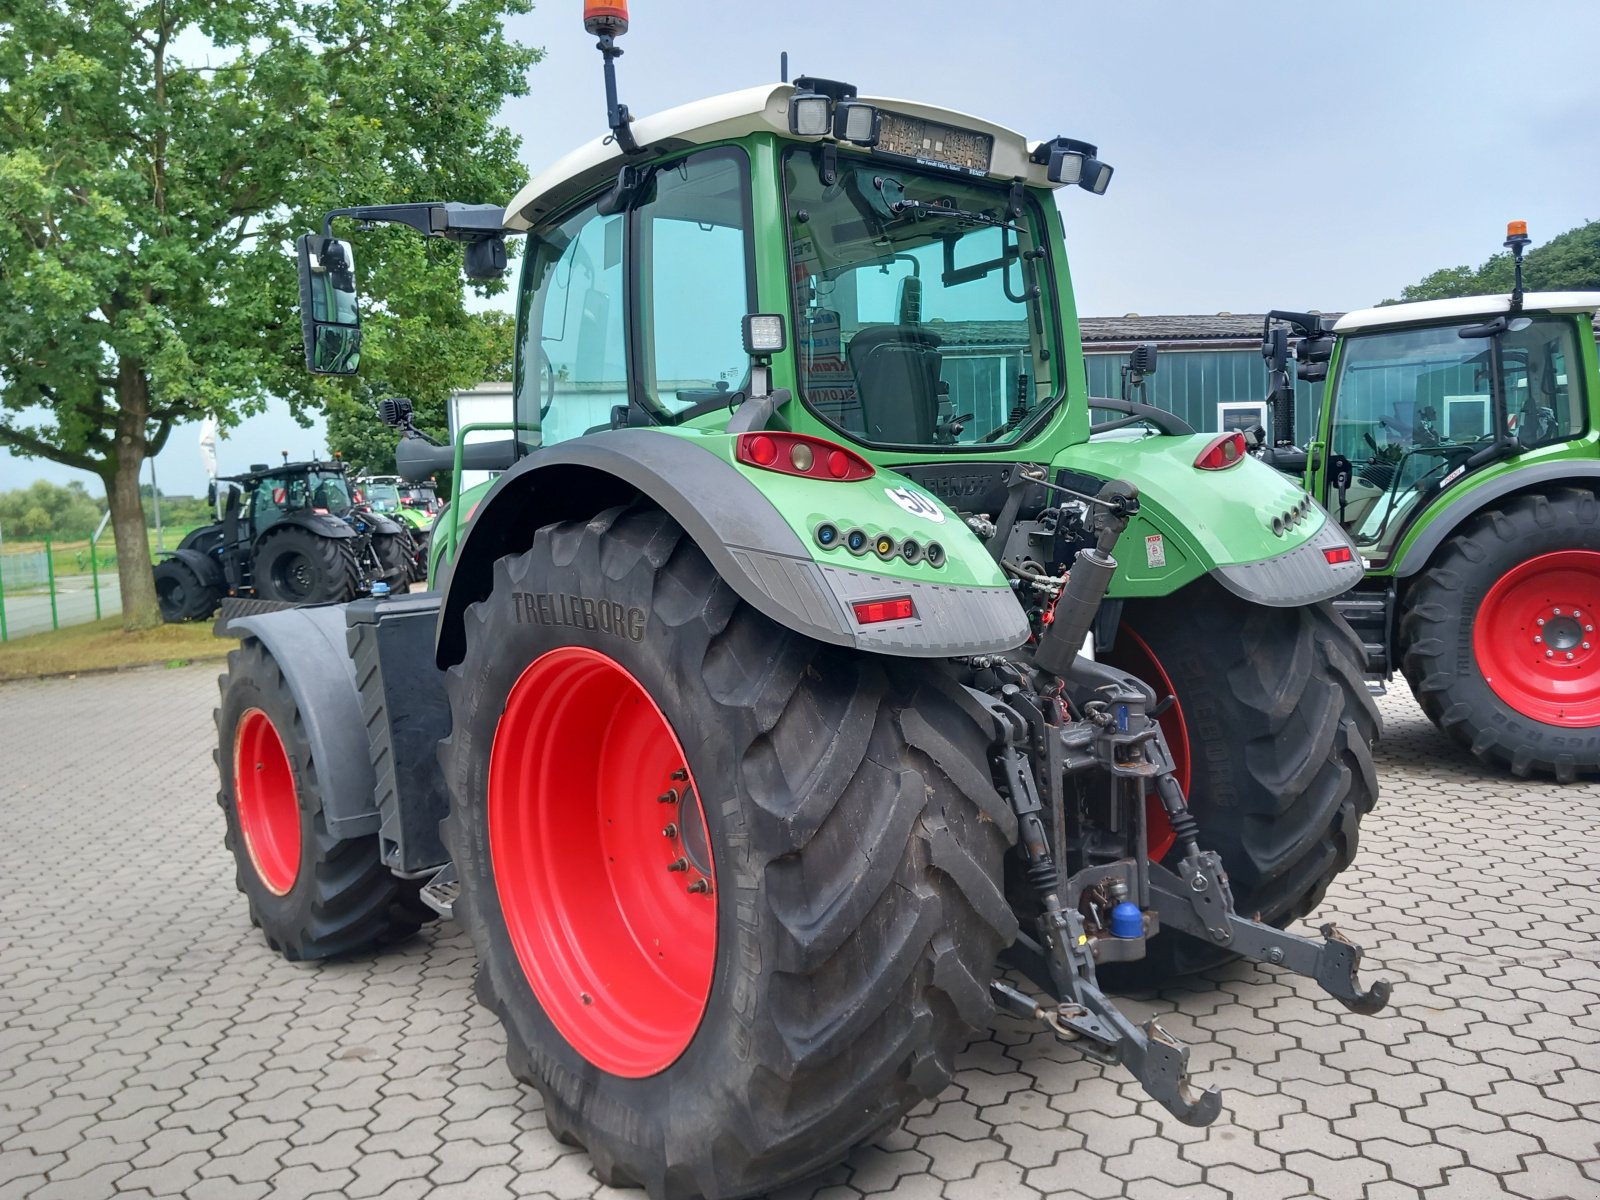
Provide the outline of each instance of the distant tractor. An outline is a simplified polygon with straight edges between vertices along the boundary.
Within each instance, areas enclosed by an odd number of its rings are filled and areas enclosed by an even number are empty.
[[[427,557],[432,528],[440,507],[432,480],[411,483],[396,476],[366,476],[359,479],[359,503],[374,512],[404,526],[413,538],[414,548],[412,582],[420,582],[427,578]]]
[[[1359,980],[1360,950],[1331,924],[1293,932],[1351,860],[1377,791],[1371,745],[1379,724],[1349,628],[1326,603],[1361,577],[1351,540],[1299,486],[1249,457],[1241,433],[1095,441],[1057,198],[1067,188],[1103,193],[1112,175],[1094,145],[1063,136],[1036,140],[972,116],[811,76],[753,87],[633,121],[616,98],[614,64],[627,6],[590,0],[585,20],[605,56],[611,132],[562,159],[504,206],[418,203],[337,209],[297,242],[307,365],[324,374],[354,372],[363,350],[354,255],[333,222],[391,222],[462,243],[469,278],[502,276],[508,236],[524,236],[513,413],[428,445],[400,399],[383,401],[402,477],[451,470],[456,492],[434,538],[435,592],[240,616],[217,711],[219,801],[241,891],[268,944],[290,960],[349,954],[414,932],[431,910],[459,918],[477,953],[477,994],[505,1026],[510,1071],[541,1090],[550,1133],[586,1146],[604,1183],[643,1186],[658,1200],[757,1196],[830,1166],[945,1087],[968,1040],[1003,1010],[1125,1069],[1179,1121],[1204,1126],[1221,1115],[1221,1093],[1189,1080],[1186,1049],[1156,1022],[1133,1020],[1104,990],[1102,970],[1153,984],[1236,957],[1282,966],[1361,1014],[1383,1008],[1390,985]],[[494,481],[463,492],[465,470],[498,471]]]
[[[249,473],[218,478],[224,493],[221,521],[192,531],[153,567],[162,618],[169,623],[209,618],[226,596],[297,605],[348,601],[373,591],[404,592],[416,573],[417,552],[414,538],[404,525],[358,505],[341,462],[286,462],[279,467],[255,463]]]
[[[1299,477],[1353,538],[1366,574],[1336,605],[1363,639],[1367,673],[1383,680],[1400,671],[1430,719],[1479,758],[1520,776],[1546,772],[1565,782],[1600,772],[1600,403],[1594,323],[1600,292],[1524,293],[1520,255],[1529,240],[1523,222],[1512,222],[1506,242],[1514,257],[1516,280],[1512,293],[1392,305],[1345,314],[1328,330],[1315,314],[1275,312],[1268,317],[1264,352],[1269,360],[1280,445],[1264,452],[1268,460]],[[1290,357],[1303,380],[1328,380],[1313,440],[1304,451],[1286,444],[1293,427]]]

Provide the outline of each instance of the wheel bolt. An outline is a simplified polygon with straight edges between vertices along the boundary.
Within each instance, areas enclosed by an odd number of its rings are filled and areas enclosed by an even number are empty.
[[[1591,644],[1586,641],[1582,643],[1582,647],[1585,651],[1591,649]]]
[[[669,823],[663,828],[662,833],[663,836],[670,839],[676,838],[678,830],[675,824]]]
[[[1570,661],[1574,657],[1573,653],[1569,651],[1565,653],[1565,658]]]
[[[1547,658],[1553,657],[1555,652],[1551,650],[1547,650],[1546,653]]]
[[[1546,624],[1545,619],[1540,618],[1536,620],[1536,626],[1542,627]]]
[[[671,788],[657,797],[658,803],[667,804],[672,804],[677,802],[679,797],[676,789]]]
[[[694,894],[701,894],[709,892],[709,885],[707,880],[700,878],[688,885],[687,892]]]
[[[1556,616],[1562,616],[1562,608],[1554,608],[1552,613]]]
[[[681,767],[672,772],[670,778],[675,781],[686,781],[688,778],[688,772],[686,767]]]
[[[689,865],[686,859],[680,858],[669,864],[667,869],[671,872],[682,872],[687,871]]]
[[[1536,634],[1532,640],[1536,643],[1542,643],[1542,637]]]

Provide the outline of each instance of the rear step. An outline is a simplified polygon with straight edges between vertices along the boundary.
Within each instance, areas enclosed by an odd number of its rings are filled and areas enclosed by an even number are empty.
[[[1333,600],[1334,608],[1349,624],[1363,644],[1365,673],[1369,680],[1386,681],[1393,673],[1389,653],[1392,632],[1393,588],[1383,594],[1366,591],[1348,593]]]
[[[421,889],[419,895],[424,903],[445,919],[451,919],[453,915],[453,906],[460,890],[459,876],[455,864],[449,863],[440,869]]]

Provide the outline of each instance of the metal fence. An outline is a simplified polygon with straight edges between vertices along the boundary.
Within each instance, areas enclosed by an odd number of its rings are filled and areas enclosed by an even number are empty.
[[[87,551],[64,552],[60,563],[52,541],[46,538],[42,548],[0,548],[0,642],[100,619],[105,611],[116,612],[120,606],[120,590],[115,573],[115,556],[106,555],[110,562],[103,562],[96,541],[90,541]]]

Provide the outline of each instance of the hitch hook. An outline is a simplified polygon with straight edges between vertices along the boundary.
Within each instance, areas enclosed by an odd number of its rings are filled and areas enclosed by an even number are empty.
[[[1393,985],[1386,979],[1376,980],[1369,989],[1362,990],[1357,975],[1363,950],[1345,936],[1333,922],[1320,926],[1320,932],[1325,940],[1318,957],[1315,977],[1320,986],[1349,1010],[1364,1015],[1376,1014],[1388,1005]]]

